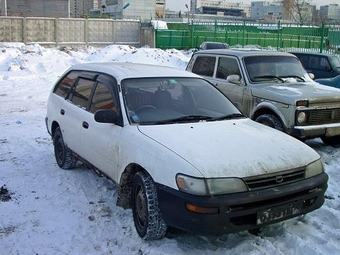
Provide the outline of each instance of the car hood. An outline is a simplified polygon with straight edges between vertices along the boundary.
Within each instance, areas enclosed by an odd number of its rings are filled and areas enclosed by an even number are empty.
[[[268,84],[260,85],[256,85],[252,86],[252,92],[253,96],[270,100],[289,104],[294,105],[297,100],[308,100],[312,103],[335,102],[340,102],[340,91],[339,89],[319,84],[315,82],[295,82],[293,83],[279,83],[270,85]]]
[[[234,176],[235,177],[243,177],[271,173],[279,171],[297,168],[308,164],[320,158],[318,154],[308,146],[292,137],[273,129],[248,119],[240,119],[231,121],[200,122],[196,123],[148,126],[138,126],[140,132],[151,139],[161,144],[169,150],[176,154],[193,166],[206,178]],[[179,172],[185,173],[185,169],[175,169]]]

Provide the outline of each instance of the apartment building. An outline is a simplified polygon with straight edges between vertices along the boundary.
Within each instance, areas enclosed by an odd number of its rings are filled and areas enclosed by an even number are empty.
[[[90,10],[93,9],[94,4],[94,0],[0,0],[1,12],[1,16],[9,16],[32,17],[66,17],[78,18],[90,13]]]

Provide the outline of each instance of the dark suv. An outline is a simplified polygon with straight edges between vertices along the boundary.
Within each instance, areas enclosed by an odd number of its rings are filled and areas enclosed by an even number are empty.
[[[307,72],[310,73],[314,74],[314,78],[316,79],[323,78],[329,78],[334,77],[340,74],[340,60],[338,56],[334,55],[319,53],[297,52],[290,52],[293,54],[298,57],[300,61],[303,65]]]

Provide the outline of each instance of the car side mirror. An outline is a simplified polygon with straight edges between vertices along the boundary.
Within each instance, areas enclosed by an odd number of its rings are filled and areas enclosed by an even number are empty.
[[[235,74],[233,75],[231,75],[227,76],[226,81],[230,83],[236,84],[240,84],[241,82],[241,77],[239,75]]]
[[[313,80],[315,79],[315,75],[312,73],[308,73],[309,77]]]
[[[116,113],[112,110],[108,109],[103,109],[95,112],[94,117],[95,121],[101,123],[109,123],[116,124],[118,121],[118,117]]]

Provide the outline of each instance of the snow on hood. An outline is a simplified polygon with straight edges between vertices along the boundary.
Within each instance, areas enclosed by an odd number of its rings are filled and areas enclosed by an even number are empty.
[[[306,145],[296,139],[276,130],[254,122],[248,119],[229,121],[206,122],[151,126],[139,126],[140,132],[160,143],[175,153],[194,166],[205,178],[214,177],[224,177],[228,176],[241,177],[251,176],[285,170],[292,169],[306,165],[316,160],[320,157],[316,152]]]
[[[267,99],[285,103],[295,104],[295,100],[307,99],[312,101],[325,102],[329,101],[331,99],[340,102],[340,90],[332,87],[321,85],[315,82],[307,82],[303,83],[299,82],[297,83],[283,83],[272,85],[264,84],[266,85],[257,85],[253,87],[252,92],[253,96]]]

